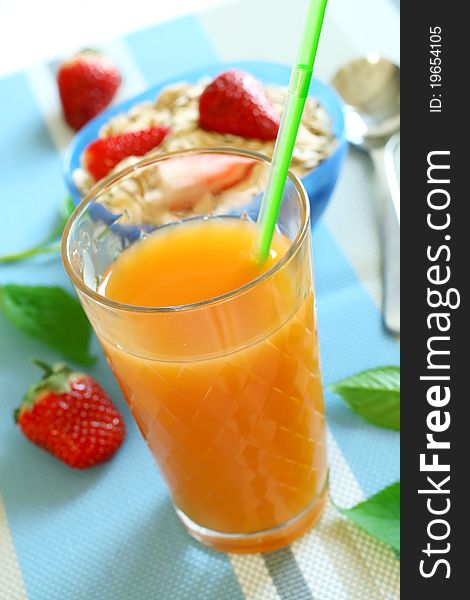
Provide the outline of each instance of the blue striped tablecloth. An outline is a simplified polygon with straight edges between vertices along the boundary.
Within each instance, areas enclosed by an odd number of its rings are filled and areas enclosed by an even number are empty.
[[[29,359],[39,356],[52,361],[58,357],[19,333],[0,317],[0,600],[151,600],[155,599],[230,600],[246,598],[254,600],[393,600],[398,598],[398,562],[390,550],[344,521],[330,504],[319,526],[286,549],[265,555],[242,556],[218,554],[201,546],[187,536],[173,511],[164,484],[128,412],[118,388],[96,344],[100,359],[91,371],[105,385],[125,415],[128,426],[127,442],[109,464],[84,472],[73,471],[25,441],[14,427],[11,415],[27,385],[38,376]],[[320,335],[324,381],[328,383],[365,368],[399,362],[398,344],[383,333],[379,308],[379,257],[370,168],[364,158],[351,153],[329,210],[313,236]],[[60,173],[61,154],[70,139],[70,132],[61,122],[54,80],[55,64],[40,65],[0,80],[0,254],[40,239],[55,217],[57,205],[65,192]],[[102,49],[119,63],[125,75],[120,99],[142,90],[146,85],[221,59],[286,58],[273,17],[271,31],[260,33],[258,48],[251,32],[254,2],[232,5],[205,14],[162,24],[104,44]],[[336,502],[347,507],[399,478],[398,434],[374,428],[352,414],[336,397],[326,394],[332,493]],[[328,13],[317,71],[326,78],[341,60],[363,49],[362,20],[356,16],[355,37],[347,38],[350,6],[342,0]],[[43,259],[23,265],[0,266],[0,281],[68,285],[59,260]],[[385,0],[377,0],[372,15],[380,15],[388,22],[381,37],[374,28],[370,35],[375,47],[394,43],[389,31],[396,25],[396,9]],[[244,43],[227,33],[243,23],[243,14],[248,18]],[[270,7],[268,0],[256,0],[260,15]],[[368,8],[372,0],[362,0],[354,5]],[[268,42],[280,52],[266,50]]]

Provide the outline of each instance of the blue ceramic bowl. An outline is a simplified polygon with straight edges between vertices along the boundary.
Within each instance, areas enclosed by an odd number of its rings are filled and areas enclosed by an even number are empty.
[[[227,69],[240,68],[250,72],[262,82],[287,86],[290,78],[290,67],[281,64],[260,62],[241,62],[237,63],[221,63],[195,70],[154,85],[142,93],[118,105],[112,107],[99,115],[78,132],[67,149],[63,162],[63,174],[67,186],[76,204],[82,199],[72,179],[72,172],[80,166],[80,156],[89,143],[96,139],[100,128],[113,116],[127,111],[137,103],[155,99],[162,88],[177,81],[196,82],[205,76],[214,76]],[[340,98],[331,87],[314,77],[310,89],[310,95],[316,98],[323,106],[331,118],[333,130],[337,140],[336,150],[317,167],[302,179],[310,200],[312,224],[317,222],[332,195],[346,152],[347,144],[345,136],[345,126],[343,104]]]

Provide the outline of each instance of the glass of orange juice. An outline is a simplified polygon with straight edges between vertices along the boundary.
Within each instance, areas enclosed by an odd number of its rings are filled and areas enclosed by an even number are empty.
[[[321,382],[312,271],[308,197],[300,181],[293,174],[289,175],[269,259],[261,266],[256,259],[256,221],[270,162],[260,154],[232,149],[211,149],[156,156],[138,162],[98,185],[79,205],[66,227],[61,247],[64,264],[138,425],[166,481],[178,515],[191,536],[219,551],[257,552],[275,549],[288,544],[317,522],[325,504],[327,485],[324,408]]]

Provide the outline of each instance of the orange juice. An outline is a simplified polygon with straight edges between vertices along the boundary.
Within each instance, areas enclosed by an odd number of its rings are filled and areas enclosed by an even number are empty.
[[[130,315],[118,325],[95,318],[94,324],[108,359],[118,379],[137,422],[167,482],[178,510],[199,527],[227,534],[252,534],[276,528],[303,514],[300,529],[306,529],[320,516],[326,486],[325,425],[315,322],[309,244],[303,256],[293,257],[293,268],[279,268],[275,277],[268,270],[288,253],[292,242],[276,232],[270,257],[261,269],[251,256],[256,229],[252,221],[228,218],[196,220],[162,228],[124,251],[107,270],[99,291],[109,299],[128,305],[148,307],[177,307],[165,315]],[[298,526],[286,531],[283,544],[300,533]],[[258,550],[270,549],[274,544],[262,542]],[[240,287],[236,302],[229,294]],[[256,287],[250,283],[259,278]],[[210,308],[203,303],[212,300]]]

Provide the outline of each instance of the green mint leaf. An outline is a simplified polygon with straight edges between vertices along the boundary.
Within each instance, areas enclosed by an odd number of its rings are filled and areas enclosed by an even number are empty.
[[[333,384],[330,388],[336,393],[357,413],[365,419],[378,426],[398,431],[400,430],[400,368],[395,366],[388,366],[364,371]]]
[[[377,493],[377,494],[349,509],[338,508],[338,510],[350,520],[370,534],[385,543],[391,546],[394,551],[399,555],[400,551],[400,482],[398,482]]]
[[[20,330],[63,354],[65,356],[81,364],[87,365],[92,363],[94,359],[90,355],[88,350],[91,333],[91,326],[79,302],[59,287],[34,286],[28,286],[8,284],[0,288],[0,310],[8,320]]]

